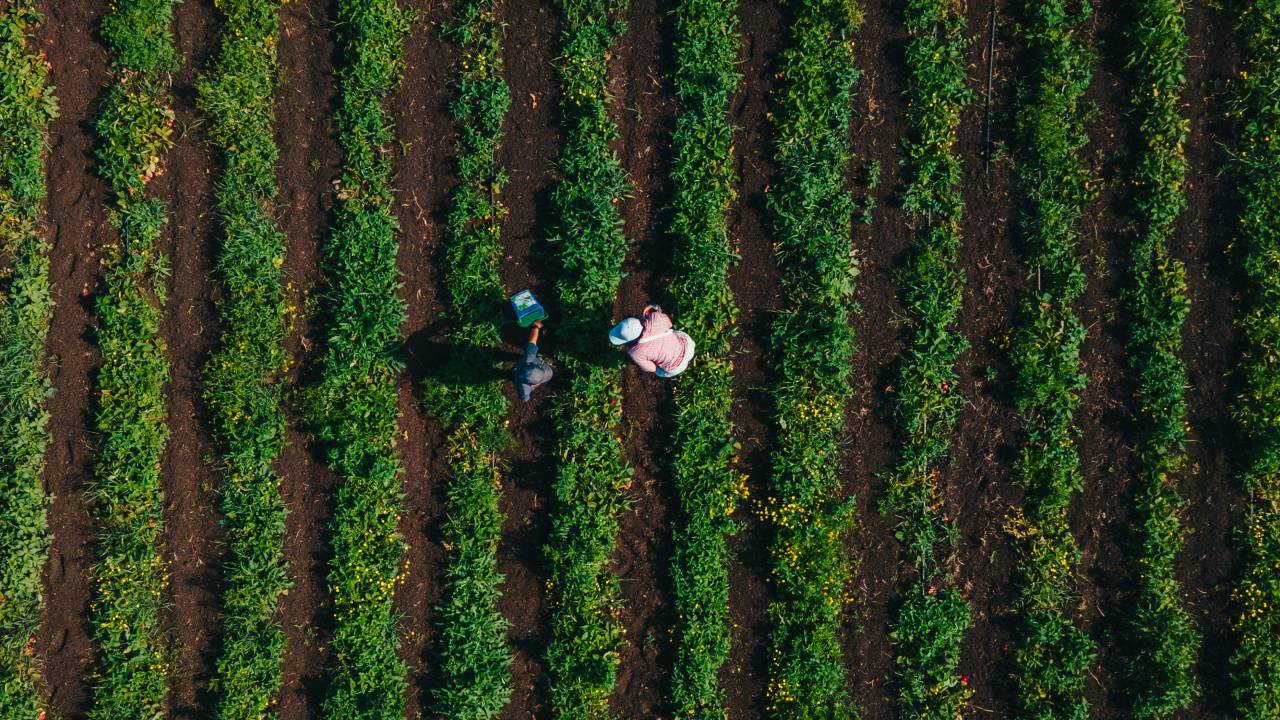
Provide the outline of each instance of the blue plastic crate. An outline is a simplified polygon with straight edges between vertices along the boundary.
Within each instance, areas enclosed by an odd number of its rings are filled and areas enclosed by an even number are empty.
[[[528,327],[537,321],[546,319],[547,313],[530,290],[523,290],[511,296],[510,300],[518,323],[521,327]]]

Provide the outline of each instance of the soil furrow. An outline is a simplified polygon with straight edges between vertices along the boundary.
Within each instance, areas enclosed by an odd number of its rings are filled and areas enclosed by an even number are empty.
[[[738,309],[739,332],[734,342],[734,409],[732,417],[750,498],[738,512],[745,528],[730,540],[730,617],[733,627],[733,645],[721,676],[726,692],[726,706],[730,717],[747,719],[764,717],[764,694],[767,683],[769,626],[767,617],[769,559],[767,526],[755,512],[768,493],[771,475],[771,453],[775,446],[775,428],[771,419],[772,403],[768,395],[767,352],[773,317],[782,305],[765,197],[774,169],[771,127],[767,115],[773,107],[771,94],[776,84],[776,58],[782,43],[782,17],[777,4],[761,0],[742,0],[739,13],[742,48],[738,70],[744,77],[739,91],[730,103],[732,121],[736,128],[735,153],[739,197],[729,212],[729,233],[742,259],[730,270],[729,279]]]
[[[851,378],[856,390],[845,421],[848,447],[843,465],[844,490],[858,500],[858,526],[846,545],[857,564],[850,611],[846,619],[846,653],[854,696],[868,720],[893,717],[892,651],[887,634],[897,602],[902,561],[902,548],[893,538],[894,518],[880,514],[879,503],[886,486],[882,475],[897,464],[899,444],[894,430],[892,388],[903,342],[900,319],[905,318],[894,274],[906,258],[912,232],[900,201],[903,185],[900,142],[905,133],[905,46],[907,37],[900,4],[883,0],[862,1],[864,20],[857,44],[857,61],[861,73],[856,90],[853,135],[853,181],[856,194],[876,203],[868,226],[855,215],[855,247],[861,262],[856,295],[861,310],[854,318],[857,346]],[[874,165],[879,165],[879,187],[866,187],[874,178]]]
[[[675,502],[670,473],[672,384],[628,365],[623,370],[624,410],[627,460],[636,471],[630,492],[632,507],[621,519],[613,568],[621,580],[625,643],[612,705],[621,717],[641,719],[665,716],[669,691],[670,635],[673,622],[669,561],[673,551],[670,522]],[[653,302],[671,308],[666,289],[671,278],[673,243],[667,228],[671,137],[676,107],[669,80],[671,73],[670,14],[657,0],[632,0],[624,19],[627,29],[611,62],[612,115],[620,130],[617,151],[631,183],[632,196],[623,200],[624,231],[632,244],[614,310],[615,317],[638,314],[645,304]]]
[[[208,434],[207,415],[201,395],[203,364],[219,333],[212,301],[212,265],[218,245],[218,231],[211,208],[214,163],[201,131],[202,119],[196,109],[194,82],[207,67],[209,54],[215,46],[218,28],[211,0],[176,5],[174,16],[175,44],[184,64],[172,79],[177,131],[159,192],[168,204],[170,220],[167,236],[170,263],[169,298],[160,332],[167,346],[171,378],[166,390],[170,436],[162,463],[166,506],[164,551],[169,562],[171,603],[165,626],[173,644],[176,665],[170,678],[170,708],[175,718],[202,718],[211,701],[207,690],[219,644],[222,591],[221,561],[225,551],[217,511],[219,478],[208,462],[217,453]]]
[[[333,119],[336,93],[334,46],[331,34],[332,8],[329,2],[288,3],[282,10],[279,55],[284,74],[278,91],[276,140],[280,150],[277,179],[280,187],[279,219],[286,236],[286,268],[290,298],[298,311],[298,320],[286,346],[292,362],[287,382],[296,388],[319,346],[311,315],[320,277],[318,266],[319,241],[329,229],[332,206],[331,180],[337,176],[340,156]],[[329,524],[335,479],[318,454],[307,447],[308,436],[295,418],[288,431],[287,443],[277,464],[281,475],[281,490],[288,512],[284,548],[294,585],[281,601],[280,618],[286,637],[283,681],[277,707],[281,720],[300,720],[318,715],[324,689],[325,671],[332,658],[327,645],[332,631],[332,606],[326,580],[331,558]]]
[[[990,106],[993,142],[988,165],[986,80],[990,60],[990,3],[970,3],[966,15],[971,39],[969,85],[978,93],[961,123],[957,150],[963,167],[962,195],[966,206],[959,260],[966,277],[963,308],[958,325],[972,347],[960,360],[960,393],[970,401],[959,417],[953,449],[954,465],[941,471],[946,512],[956,523],[959,535],[954,561],[958,579],[972,606],[973,627],[967,634],[960,666],[974,692],[971,703],[975,710],[993,718],[1012,716],[1006,647],[1012,637],[1013,553],[1002,525],[1010,510],[1021,502],[1022,491],[1013,485],[1013,465],[1021,432],[1012,409],[1008,383],[1011,374],[1007,353],[999,347],[1002,336],[1008,332],[1018,296],[1025,287],[1025,271],[1015,248],[1016,221],[1009,163],[1002,152],[1006,133],[1005,110],[1016,74],[1015,51],[1005,30],[998,34],[994,58],[994,81]]]
[[[1188,469],[1181,487],[1188,500],[1183,519],[1189,532],[1180,574],[1196,621],[1204,636],[1197,672],[1204,692],[1188,715],[1212,720],[1236,716],[1227,666],[1236,643],[1233,627],[1235,607],[1230,591],[1242,568],[1235,533],[1242,525],[1246,500],[1237,477],[1238,435],[1230,411],[1238,389],[1231,375],[1239,357],[1240,340],[1234,324],[1233,289],[1237,276],[1235,260],[1227,253],[1238,229],[1239,201],[1228,169],[1228,147],[1234,145],[1234,129],[1225,116],[1231,100],[1226,80],[1236,77],[1241,50],[1235,31],[1236,14],[1213,4],[1190,3],[1186,11],[1189,36],[1186,105],[1191,128],[1186,146],[1188,206],[1181,219],[1178,237],[1186,267],[1191,306],[1185,334],[1189,408]]]
[[[530,288],[540,299],[551,299],[555,277],[547,265],[552,251],[545,241],[553,163],[559,152],[561,137],[555,118],[559,97],[555,65],[559,28],[556,10],[547,3],[504,3],[502,11],[507,33],[503,43],[504,74],[512,96],[498,161],[511,178],[503,191],[508,214],[503,227],[506,250],[501,275],[510,292]],[[544,717],[547,709],[544,652],[547,640],[544,604],[546,575],[542,551],[550,529],[546,508],[550,506],[555,467],[551,459],[554,436],[546,411],[548,397],[558,385],[554,382],[533,394],[529,403],[513,405],[510,428],[515,442],[503,480],[504,539],[499,548],[499,570],[506,576],[499,608],[512,624],[508,635],[513,650],[512,699],[503,716],[511,720]],[[550,315],[540,341],[545,353],[554,361],[557,343],[556,316]],[[513,349],[521,348],[528,334],[512,323],[503,334]]]
[[[43,679],[47,687],[50,711],[67,718],[83,715],[91,701],[88,673],[93,657],[87,610],[93,590],[94,535],[83,490],[93,467],[92,439],[86,427],[92,406],[89,390],[100,359],[91,337],[92,308],[88,297],[96,290],[100,275],[95,246],[101,234],[108,231],[106,186],[96,175],[93,122],[108,75],[107,53],[97,38],[97,24],[106,7],[77,0],[52,0],[41,5],[46,19],[38,29],[39,44],[52,64],[50,79],[59,102],[59,116],[52,122],[48,166],[48,215],[52,244],[50,280],[55,307],[48,348],[54,360],[50,429],[53,434],[45,474],[46,490],[54,496],[48,517],[53,540],[47,570],[44,621],[36,643],[44,657]]]
[[[1123,79],[1122,22],[1113,6],[1098,6],[1090,26],[1097,55],[1092,84],[1085,98],[1102,111],[1089,122],[1090,143],[1083,152],[1094,164],[1099,195],[1086,207],[1077,250],[1089,283],[1076,309],[1088,332],[1081,349],[1081,369],[1088,379],[1075,420],[1080,432],[1077,445],[1084,488],[1071,508],[1071,526],[1082,555],[1077,574],[1080,592],[1077,621],[1098,643],[1098,658],[1092,666],[1085,694],[1094,717],[1128,717],[1119,689],[1111,637],[1122,610],[1120,594],[1129,586],[1123,543],[1132,519],[1133,481],[1131,414],[1128,404],[1136,387],[1123,356],[1129,328],[1121,307],[1120,294],[1129,281],[1129,219],[1126,214],[1132,157],[1127,151],[1132,137],[1124,116],[1129,110],[1128,91]]]
[[[452,93],[450,83],[456,58],[456,47],[444,39],[441,27],[451,19],[453,3],[415,0],[401,4],[418,12],[413,33],[406,39],[404,81],[389,104],[399,144],[396,161],[397,215],[400,225],[398,263],[402,276],[401,296],[408,305],[407,321],[402,329],[406,342],[404,358],[409,371],[400,375],[400,427],[404,443],[399,447],[406,512],[399,527],[408,545],[405,576],[396,594],[396,608],[402,615],[402,656],[410,667],[409,718],[428,713],[434,674],[435,606],[442,598],[445,555],[440,536],[447,467],[440,424],[426,418],[421,405],[421,382],[432,361],[420,344],[425,340],[441,340],[439,281],[436,265],[443,234],[447,198],[455,183],[456,152],[452,119],[446,109]]]

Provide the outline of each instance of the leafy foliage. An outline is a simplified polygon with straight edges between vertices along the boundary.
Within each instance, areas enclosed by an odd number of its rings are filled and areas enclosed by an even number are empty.
[[[851,162],[849,131],[855,70],[853,35],[862,21],[857,7],[847,0],[796,0],[790,4],[789,43],[780,56],[782,83],[775,98],[777,186],[767,200],[777,241],[775,247],[788,306],[779,314],[773,329],[774,394],[779,431],[772,486],[765,513],[775,530],[772,545],[771,659],[767,701],[770,714],[782,720],[845,720],[858,714],[848,692],[840,639],[841,619],[852,565],[841,541],[854,522],[854,499],[841,496],[838,471],[845,406],[852,392],[848,377],[854,341],[850,320],[857,267],[852,246],[853,199],[845,181]]]
[[[490,720],[500,715],[509,700],[511,652],[505,637],[509,624],[496,607],[503,578],[497,569],[497,548],[501,538],[501,460],[511,442],[503,422],[509,407],[493,360],[477,360],[499,345],[499,319],[504,309],[504,287],[497,272],[502,259],[501,220],[505,212],[498,198],[506,177],[494,160],[511,94],[502,76],[502,32],[496,16],[499,0],[461,0],[448,34],[461,48],[453,111],[459,130],[459,183],[454,191],[442,275],[449,294],[449,313],[456,326],[450,337],[455,345],[443,377],[427,381],[426,396],[429,409],[446,423],[451,478],[446,494],[446,520],[442,533],[450,561],[446,571],[447,597],[440,609],[439,685],[434,693],[436,711],[443,719]],[[489,379],[471,380],[479,365],[495,371]]]
[[[961,241],[960,226],[964,210],[959,190],[960,164],[954,151],[961,114],[973,95],[966,84],[966,37],[964,16],[950,0],[914,0],[906,5],[905,23],[911,36],[906,53],[908,71],[907,106],[908,136],[903,142],[909,178],[903,204],[916,227],[912,256],[897,274],[904,305],[910,314],[908,336],[895,387],[896,416],[903,440],[901,461],[891,476],[881,510],[899,517],[898,537],[909,550],[916,576],[900,608],[891,636],[895,645],[898,682],[898,708],[900,716],[937,720],[952,720],[962,714],[969,692],[958,671],[962,640],[971,623],[969,605],[942,564],[956,534],[952,525],[942,516],[937,467],[946,459],[963,397],[959,394],[956,361],[969,345],[964,336],[953,328],[962,306],[964,277],[956,262]]]
[[[319,366],[320,380],[305,397],[305,411],[326,447],[329,464],[340,478],[331,525],[334,555],[328,580],[334,600],[335,626],[332,646],[336,660],[322,714],[332,720],[390,720],[404,717],[407,667],[398,656],[399,622],[393,607],[394,590],[403,573],[404,542],[397,528],[404,508],[396,444],[400,433],[396,378],[405,306],[399,295],[397,222],[392,212],[394,192],[391,147],[396,137],[381,103],[398,85],[403,71],[403,42],[416,16],[390,0],[339,0],[337,7],[337,45],[344,62],[338,73],[340,91],[337,121],[344,162],[336,187],[335,227],[322,250],[328,284],[321,301],[329,319]]]
[[[622,639],[618,582],[609,565],[633,470],[626,464],[618,431],[621,420],[621,387],[618,363],[601,336],[608,325],[628,246],[617,207],[627,188],[627,181],[610,144],[618,132],[608,113],[607,79],[609,51],[624,26],[612,18],[625,8],[625,0],[561,0],[560,119],[565,131],[564,147],[557,164],[561,177],[552,194],[559,279],[556,284],[562,311],[561,364],[566,382],[553,410],[558,467],[551,535],[547,547],[550,638],[546,652],[553,716],[562,720],[599,720],[609,717],[608,701],[615,684]]]
[[[277,200],[274,91],[281,77],[276,48],[281,0],[221,0],[216,4],[226,17],[213,69],[198,84],[198,105],[209,120],[208,139],[226,163],[214,195],[224,238],[216,269],[225,293],[218,305],[222,326],[221,341],[206,363],[204,395],[210,407],[214,437],[221,443],[224,483],[220,505],[228,533],[223,648],[216,665],[217,716],[228,720],[265,718],[281,685],[285,636],[275,616],[281,598],[291,585],[283,550],[286,512],[280,492],[280,478],[272,467],[284,445],[285,423],[279,379],[288,364],[283,344],[290,325],[283,270],[285,239],[275,219],[273,206]]]
[[[1238,102],[1235,112],[1243,124],[1235,161],[1242,203],[1238,252],[1246,284],[1243,289],[1244,309],[1237,321],[1243,335],[1245,351],[1238,367],[1243,391],[1234,412],[1248,452],[1241,480],[1251,500],[1242,534],[1246,560],[1245,573],[1234,593],[1240,612],[1236,625],[1240,643],[1233,657],[1238,712],[1247,720],[1280,717],[1280,311],[1280,147],[1280,1],[1253,0],[1243,3],[1239,29],[1245,41],[1246,61],[1237,82]]]
[[[731,346],[736,310],[726,274],[737,254],[727,234],[726,211],[734,200],[733,129],[727,117],[728,103],[741,78],[734,70],[739,48],[737,0],[685,0],[675,6],[675,90],[681,106],[672,140],[674,151],[671,235],[676,239],[676,274],[670,287],[683,325],[699,342],[699,360],[681,375],[675,386],[674,481],[683,517],[675,530],[672,570],[676,614],[676,654],[672,680],[672,701],[677,719],[722,720],[727,717],[718,675],[730,649],[728,551],[726,539],[738,526],[731,517],[746,488],[735,467],[737,451],[730,416],[733,399]]]
[[[1139,582],[1125,626],[1128,683],[1135,717],[1144,720],[1168,718],[1188,706],[1198,691],[1193,670],[1201,638],[1184,604],[1176,564],[1185,534],[1179,517],[1183,502],[1176,487],[1183,470],[1187,415],[1185,393],[1188,382],[1182,352],[1182,328],[1189,309],[1184,266],[1171,252],[1175,221],[1185,207],[1184,184],[1186,165],[1183,148],[1188,122],[1181,116],[1180,99],[1186,83],[1184,65],[1188,42],[1181,0],[1143,0],[1134,4],[1134,16],[1128,27],[1131,49],[1127,64],[1133,89],[1131,97],[1141,143],[1134,173],[1136,215],[1139,226],[1132,248],[1132,280],[1125,299],[1133,317],[1128,356],[1138,379],[1139,424],[1138,479],[1134,549]]]
[[[1073,422],[1085,381],[1078,358],[1086,329],[1071,308],[1085,288],[1085,276],[1076,252],[1079,219],[1091,194],[1091,172],[1080,152],[1086,143],[1084,93],[1090,81],[1093,54],[1081,36],[1091,11],[1087,2],[1030,0],[1019,4],[1017,31],[1025,44],[1022,81],[1018,85],[1015,104],[1016,180],[1024,203],[1020,226],[1025,256],[1035,287],[1020,301],[1019,324],[1012,333],[1010,352],[1016,378],[1015,400],[1026,434],[1017,462],[1018,481],[1026,491],[1023,509],[1009,522],[1019,566],[1018,612],[1022,630],[1014,651],[1014,675],[1022,717],[1043,720],[1084,720],[1088,706],[1083,694],[1087,670],[1094,656],[1094,643],[1069,617],[1079,552],[1070,531],[1067,510],[1072,495],[1082,488]]]
[[[49,440],[47,399],[52,392],[45,346],[53,310],[49,284],[49,244],[42,225],[46,187],[44,163],[48,148],[48,126],[57,111],[47,60],[28,49],[30,28],[44,21],[41,15],[29,8],[13,7],[0,14],[0,249],[11,262],[0,282],[0,549],[0,716],[34,718],[41,714],[40,665],[34,650],[34,635],[39,627],[44,600],[42,578],[51,540],[46,515],[49,500],[40,481]]]
[[[88,491],[99,532],[96,596],[91,603],[93,634],[98,649],[91,720],[159,719],[164,713],[170,662],[160,618],[168,569],[159,549],[164,507],[160,465],[168,434],[164,387],[169,377],[165,344],[158,333],[166,295],[167,260],[157,247],[168,220],[164,202],[147,194],[147,184],[162,171],[163,156],[172,143],[174,114],[169,105],[168,73],[178,68],[171,27],[173,0],[119,0],[102,22],[101,34],[113,54],[113,85],[108,89],[97,125],[99,172],[115,193],[111,220],[120,236],[101,245],[105,290],[96,300],[97,338],[102,360],[97,379],[97,467]]]

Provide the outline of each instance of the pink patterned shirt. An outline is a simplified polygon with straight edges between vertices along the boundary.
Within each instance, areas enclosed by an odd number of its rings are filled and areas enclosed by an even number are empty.
[[[660,311],[654,311],[642,320],[643,330],[640,337],[628,352],[630,357],[641,370],[652,372],[659,368],[669,371],[678,368],[683,361],[687,350],[687,340],[684,334],[672,331],[672,322],[666,314]]]

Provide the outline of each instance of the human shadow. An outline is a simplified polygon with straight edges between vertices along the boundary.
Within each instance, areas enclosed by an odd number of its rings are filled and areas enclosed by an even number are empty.
[[[449,386],[474,386],[486,384],[499,379],[509,379],[515,363],[522,357],[523,353],[506,347],[490,348],[474,346],[453,341],[436,325],[417,331],[407,338],[401,350],[401,359],[415,385],[430,381]],[[522,343],[518,347],[524,349]]]

